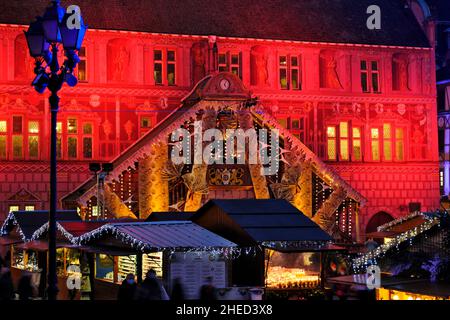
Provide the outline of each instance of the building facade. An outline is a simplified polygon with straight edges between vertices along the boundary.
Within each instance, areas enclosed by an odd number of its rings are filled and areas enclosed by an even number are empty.
[[[404,215],[413,209],[432,210],[439,208],[439,170],[435,75],[435,53],[410,11],[400,2],[378,1],[384,12],[393,16],[383,16],[384,29],[375,34],[366,28],[366,10],[371,1],[362,1],[357,6],[346,0],[336,7],[323,8],[308,1],[289,1],[283,6],[275,0],[256,6],[249,3],[244,6],[258,18],[238,10],[243,5],[230,1],[225,4],[210,2],[206,5],[193,0],[181,5],[170,0],[164,6],[157,0],[152,7],[133,0],[127,7],[116,4],[107,7],[84,0],[78,2],[90,27],[80,54],[81,60],[77,70],[79,81],[78,87],[62,89],[58,128],[59,163],[58,168],[59,199],[70,193],[92,176],[87,165],[92,162],[108,162],[117,157],[177,108],[200,80],[215,71],[230,72],[236,75],[258,100],[265,113],[273,117],[368,201],[360,211],[359,226],[362,234],[387,220]],[[0,200],[0,215],[4,217],[11,209],[45,209],[48,203],[49,175],[49,108],[46,96],[37,95],[29,84],[33,77],[33,60],[29,58],[23,31],[36,12],[41,12],[47,1],[23,1],[2,11],[0,19]],[[125,176],[118,181],[117,196],[124,202],[129,201],[132,179]],[[123,17],[132,15],[131,8],[148,19],[131,21]],[[350,16],[346,23],[333,24],[342,15]],[[22,17],[15,17],[15,11],[30,12]],[[103,9],[104,15],[94,14]]]
[[[406,3],[415,15],[417,20],[428,37],[430,42],[435,49],[436,59],[436,74],[438,121],[439,158],[440,162],[440,190],[444,205],[448,204],[448,196],[450,192],[450,94],[450,39],[449,35],[450,17],[448,13],[450,9],[450,5],[447,1],[433,0],[408,0]]]

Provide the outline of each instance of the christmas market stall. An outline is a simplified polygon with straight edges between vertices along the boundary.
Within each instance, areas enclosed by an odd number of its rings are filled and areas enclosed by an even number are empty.
[[[9,213],[0,230],[2,249],[5,253],[5,260],[9,263],[14,285],[17,288],[19,280],[25,274],[31,276],[37,295],[42,296],[45,288],[46,278],[46,273],[41,271],[46,270],[48,245],[46,241],[35,241],[34,235],[37,231],[45,226],[48,221],[48,211],[19,211]],[[57,222],[68,221],[82,221],[76,211],[57,211]],[[65,243],[69,245],[71,242],[66,240]],[[57,243],[60,248],[62,243]]]
[[[86,233],[75,240],[80,246],[80,250],[94,254],[94,272],[93,295],[94,299],[116,299],[119,285],[129,273],[134,273],[140,281],[150,269],[154,269],[166,285],[169,295],[175,278],[180,280],[184,287],[186,299],[198,299],[200,287],[211,277],[215,287],[222,288],[229,286],[228,261],[235,254],[237,249],[235,244],[189,221],[168,221],[166,222],[143,222],[115,223],[107,224],[91,232]]]
[[[355,290],[362,293],[366,290],[365,296],[381,300],[441,300],[449,297],[450,271],[450,221],[448,212],[417,212],[394,220],[379,227],[377,233],[385,236],[379,246],[359,255],[353,259],[352,264],[354,275],[330,278],[327,282],[341,286],[347,297],[359,298],[360,294],[355,294]],[[381,283],[378,288],[367,295],[368,287],[366,281],[366,273],[370,266],[378,267],[381,274]]]
[[[56,225],[57,227],[57,257],[58,297],[59,300],[70,300],[84,298],[91,298],[90,284],[92,280],[90,277],[90,264],[89,266],[90,257],[88,253],[81,251],[77,243],[76,239],[80,236],[96,229],[108,223],[110,221],[58,221]],[[29,242],[19,245],[19,247],[26,248],[29,252],[33,251],[38,252],[48,252],[48,246],[47,238],[48,230],[48,222],[34,232]],[[68,285],[68,280],[82,277],[84,288],[76,288]],[[44,277],[43,282],[47,280]]]
[[[194,222],[216,233],[246,249],[244,254],[232,262],[233,285],[242,286],[260,286],[266,288],[266,295],[301,297],[305,292],[320,288],[322,280],[322,261],[326,252],[342,251],[342,248],[332,245],[332,238],[315,223],[288,202],[284,200],[211,200],[196,213],[192,218]]]
[[[367,274],[358,274],[329,278],[327,283],[334,285],[347,287],[360,290],[360,296],[352,295],[348,295],[346,299],[356,299],[385,300],[450,300],[450,283],[438,283],[425,279],[410,278],[394,276],[386,273],[381,273],[379,287],[369,290],[367,286]]]
[[[438,283],[427,280],[417,280],[415,281],[406,281],[388,285],[382,283],[382,287],[376,290],[376,299],[379,300],[450,300],[450,283]]]

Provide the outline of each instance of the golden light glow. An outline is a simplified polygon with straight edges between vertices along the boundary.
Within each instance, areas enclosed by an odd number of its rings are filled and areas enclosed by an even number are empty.
[[[267,286],[270,288],[290,288],[308,286],[319,286],[319,274],[315,273],[307,273],[305,269],[297,268],[288,268],[277,266],[275,267],[269,267],[267,274]]]
[[[404,301],[425,300],[450,300],[450,297],[445,297],[447,298],[442,297],[426,295],[412,293],[382,288],[378,289],[377,288],[376,297],[377,295],[377,300],[399,300]]]
[[[57,126],[56,130],[58,134],[61,134],[62,132],[62,122],[57,122]]]
[[[348,137],[348,123],[346,122],[340,122],[340,136],[341,138],[345,138]]]
[[[39,122],[37,121],[29,121],[29,128],[28,132],[32,134],[40,133],[39,132]]]
[[[327,128],[327,136],[330,137],[336,137],[336,128],[334,126],[330,126],[328,127]]]
[[[0,120],[0,133],[6,133],[7,131],[7,122],[2,120],[1,122]]]
[[[378,139],[379,137],[379,129],[377,128],[372,128],[371,131],[371,135],[372,139]]]

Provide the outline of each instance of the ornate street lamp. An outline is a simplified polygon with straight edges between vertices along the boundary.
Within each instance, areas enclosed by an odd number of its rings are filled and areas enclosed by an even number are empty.
[[[57,137],[57,113],[59,109],[59,100],[58,93],[65,81],[70,86],[74,86],[78,83],[76,78],[72,73],[80,60],[76,50],[80,50],[83,39],[87,29],[82,19],[78,29],[69,27],[67,22],[70,16],[60,4],[60,0],[53,0],[51,6],[47,8],[42,18],[38,17],[35,22],[31,23],[25,34],[31,56],[36,59],[34,71],[37,77],[31,82],[37,92],[43,93],[47,87],[51,93],[49,100],[51,111],[51,142],[50,149],[51,153],[50,174],[50,200],[48,246],[48,300],[55,300],[58,292],[56,266],[56,218],[57,196],[57,177],[56,173],[57,163],[56,145]],[[61,67],[58,61],[58,52],[61,43],[63,45],[66,58]]]

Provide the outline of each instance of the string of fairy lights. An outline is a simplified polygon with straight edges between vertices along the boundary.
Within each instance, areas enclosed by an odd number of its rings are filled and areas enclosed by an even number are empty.
[[[401,218],[396,219],[384,224],[377,227],[377,231],[380,232],[387,230],[396,225],[400,224],[404,222],[412,219],[416,217],[424,217],[424,214],[420,212],[416,211],[417,212],[413,212],[405,216],[399,217]]]
[[[361,272],[365,272],[365,268],[370,265],[376,265],[379,259],[383,257],[390,250],[394,248],[399,249],[400,244],[407,242],[411,246],[413,243],[413,239],[419,235],[425,232],[435,226],[439,224],[440,220],[437,218],[428,218],[428,216],[426,221],[420,225],[412,229],[402,233],[391,239],[390,241],[379,246],[373,250],[361,255],[353,260],[352,263],[353,270],[358,273]],[[406,221],[406,219],[401,217],[402,221]],[[391,224],[394,225],[400,223],[398,222]],[[425,215],[422,216],[426,217]]]
[[[42,226],[34,232],[30,240],[31,241],[37,240],[41,238],[48,231],[49,227],[49,226],[48,222]],[[76,243],[75,237],[69,232],[60,224],[56,222],[57,229],[68,241],[72,243]]]
[[[10,212],[4,222],[1,228],[0,229],[0,236],[6,236],[9,232],[9,231],[15,227],[17,227],[17,231],[19,235],[23,241],[27,241],[28,240],[26,236],[20,227],[20,226],[15,216],[14,212]]]
[[[200,254],[207,252],[215,256],[219,256],[230,259],[237,259],[242,255],[255,257],[258,253],[263,252],[265,248],[273,250],[303,250],[319,250],[331,244],[331,241],[265,241],[253,246],[209,246],[187,247],[167,247],[157,246],[138,239],[134,236],[123,231],[113,224],[106,224],[92,231],[77,237],[76,237],[68,231],[59,223],[57,223],[57,229],[65,239],[74,245],[80,246],[94,242],[106,236],[112,236],[116,239],[136,250],[143,253],[148,252],[168,252],[171,256],[177,252],[184,252],[185,254],[194,253]],[[18,231],[21,235],[24,242],[34,241],[42,238],[48,230],[49,226],[48,221],[35,231],[29,240],[26,238],[22,231],[18,227]],[[11,213],[5,221],[0,230],[2,235],[6,235],[9,229],[19,225],[13,213]]]

